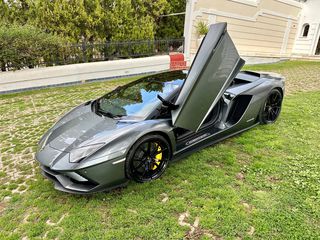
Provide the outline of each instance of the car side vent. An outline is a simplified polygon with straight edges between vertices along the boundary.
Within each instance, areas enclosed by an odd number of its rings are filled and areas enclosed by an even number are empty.
[[[228,116],[227,121],[228,123],[233,125],[239,121],[247,108],[252,98],[252,96],[250,95],[240,95],[235,98]]]
[[[246,70],[241,72],[249,75],[255,76],[260,78],[261,76],[261,74],[257,72],[254,72]]]

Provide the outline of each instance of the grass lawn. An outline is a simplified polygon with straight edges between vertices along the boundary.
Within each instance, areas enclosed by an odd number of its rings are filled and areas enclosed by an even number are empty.
[[[37,143],[42,134],[57,120],[58,116],[80,103],[98,96],[132,79],[87,84],[68,87],[47,89],[0,96],[0,239],[184,239],[320,239],[320,63],[293,61],[283,63],[246,67],[247,69],[278,72],[287,77],[286,92],[282,113],[276,124],[260,126],[196,153],[185,159],[171,165],[161,179],[145,184],[130,183],[128,187],[107,193],[101,193],[89,196],[74,196],[54,190],[53,184],[41,176],[39,167],[34,158]]]

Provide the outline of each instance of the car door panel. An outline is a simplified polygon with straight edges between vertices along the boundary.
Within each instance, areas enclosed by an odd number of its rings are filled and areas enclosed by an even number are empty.
[[[197,55],[192,65],[188,75],[176,101],[176,105],[180,105],[177,109],[172,111],[172,119],[174,126],[183,128],[195,132],[197,132],[210,112],[217,103],[228,86],[244,64],[244,62],[240,57],[229,35],[226,30],[226,23],[221,23],[217,24],[211,25],[210,29],[198,51]]]

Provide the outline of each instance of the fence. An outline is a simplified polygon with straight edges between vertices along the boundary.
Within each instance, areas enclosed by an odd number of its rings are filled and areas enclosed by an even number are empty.
[[[58,59],[53,57],[52,59],[48,59],[41,64],[48,66],[56,65],[61,65],[79,63],[94,62],[103,61],[132,58],[145,57],[168,54],[172,52],[178,52],[182,53],[184,48],[184,39],[167,39],[163,40],[151,40],[129,41],[116,42],[96,43],[88,43],[74,44],[67,46],[68,54],[62,58]]]
[[[162,40],[151,40],[129,41],[116,42],[94,43],[85,42],[78,44],[72,44],[62,45],[58,47],[52,47],[43,51],[24,51],[28,54],[22,53],[17,49],[14,57],[10,58],[10,56],[5,59],[0,60],[0,65],[1,71],[7,71],[28,68],[33,68],[45,66],[54,66],[71,64],[82,63],[105,61],[121,59],[125,59],[154,56],[159,55],[167,55],[171,52],[183,52],[184,46],[184,39],[166,39]]]

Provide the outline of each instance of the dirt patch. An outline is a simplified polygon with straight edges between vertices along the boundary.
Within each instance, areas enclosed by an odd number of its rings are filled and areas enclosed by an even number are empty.
[[[239,180],[243,181],[245,179],[245,175],[244,174],[240,172],[241,173],[237,173],[236,175],[236,179]]]
[[[256,229],[252,226],[251,225],[247,232],[248,235],[251,236],[254,234],[255,230]]]
[[[281,181],[281,179],[277,177],[273,176],[268,176],[267,178],[269,182],[273,183],[277,183]]]
[[[5,209],[6,207],[6,205],[4,202],[0,202],[0,216],[1,214]]]
[[[127,211],[131,213],[136,214],[138,213],[136,210],[132,209],[127,209]]]
[[[246,202],[242,201],[241,203],[244,208],[247,212],[251,212],[252,211],[254,207]]]
[[[167,202],[169,199],[168,195],[166,193],[162,193],[161,196],[162,197],[163,197],[161,201],[163,203]]]
[[[63,214],[60,219],[56,222],[54,222],[49,219],[46,221],[46,224],[50,226],[55,226],[60,224],[67,215],[68,214]]]
[[[187,210],[187,212],[180,214],[178,221],[179,225],[182,226],[186,226],[190,228],[191,229],[187,232],[186,237],[191,238],[189,237],[193,236],[196,231],[198,231],[199,224],[200,220],[199,217],[196,217],[194,222],[195,223],[191,224],[186,221],[189,216],[189,212]]]

